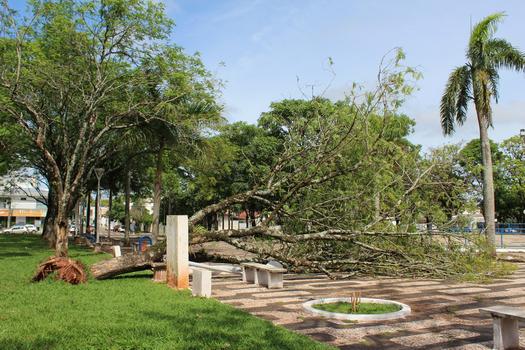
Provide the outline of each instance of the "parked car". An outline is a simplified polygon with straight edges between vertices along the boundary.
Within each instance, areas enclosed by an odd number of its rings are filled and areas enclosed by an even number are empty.
[[[24,226],[26,225],[15,225],[5,230],[4,229],[4,233],[28,233],[28,229]]]
[[[27,224],[26,226],[25,224],[25,228],[26,228],[28,233],[37,233],[38,231],[37,227],[36,226],[31,224]]]
[[[121,225],[115,225],[113,229],[114,232],[124,233],[125,232],[125,228]]]

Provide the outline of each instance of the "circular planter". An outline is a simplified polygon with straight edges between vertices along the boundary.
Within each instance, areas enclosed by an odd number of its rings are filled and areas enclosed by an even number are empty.
[[[313,300],[303,303],[303,308],[308,311],[315,314],[331,318],[344,320],[365,321],[374,321],[395,319],[405,317],[411,313],[411,309],[408,305],[394,301],[382,299],[368,298],[361,298],[361,302],[365,303],[394,304],[400,306],[401,310],[393,312],[381,314],[356,314],[338,313],[321,310],[314,308],[313,305],[340,302],[351,302],[351,298],[324,298]]]

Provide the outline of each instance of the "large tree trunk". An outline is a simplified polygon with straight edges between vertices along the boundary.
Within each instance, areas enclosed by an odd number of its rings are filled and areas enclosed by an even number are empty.
[[[80,229],[81,223],[81,215],[80,210],[81,204],[81,200],[78,200],[76,205],[75,208],[75,228],[74,235],[76,236]]]
[[[80,210],[80,223],[78,229],[81,236],[84,234],[84,228],[83,230],[84,224],[84,215],[86,207],[86,202],[85,204],[84,198],[82,198],[82,202]]]
[[[97,279],[105,279],[125,273],[149,269],[151,268],[153,262],[162,262],[166,251],[166,245],[165,241],[162,241],[149,248],[144,254],[138,255],[127,254],[120,257],[115,258],[98,262],[92,265],[90,269],[93,277]]]
[[[130,203],[131,181],[131,173],[128,171],[126,175],[125,188],[125,242],[128,243],[129,241],[130,218]]]
[[[56,225],[56,229],[58,233],[57,235],[57,239],[55,245],[55,256],[60,257],[67,257],[68,255],[68,233],[67,222],[61,221],[60,223]]]
[[[485,232],[488,243],[495,254],[495,201],[494,194],[493,171],[490,143],[488,135],[488,127],[486,119],[478,114],[478,120],[480,132],[480,136],[483,164],[483,213],[485,221]]]
[[[162,142],[159,149],[159,151],[157,154],[155,179],[154,183],[153,204],[152,233],[156,242],[159,232],[160,210],[161,201],[162,179],[162,171],[163,173],[162,161],[164,146]]]
[[[257,225],[256,220],[256,214],[255,214],[256,212],[254,208],[252,207],[250,210],[251,226],[254,227]]]
[[[106,279],[120,274],[143,270],[150,269],[152,266],[153,261],[147,255],[132,255],[128,254],[120,257],[102,261],[91,266],[91,272],[93,277],[97,279]]]
[[[58,202],[57,205],[58,209],[54,224],[55,222],[54,229],[56,233],[55,256],[60,257],[68,257],[68,211],[66,207],[63,203]]]
[[[55,220],[57,209],[56,197],[53,190],[50,185],[48,194],[47,205],[47,210],[43,225],[42,237],[48,241],[50,247],[55,247],[56,239]]]

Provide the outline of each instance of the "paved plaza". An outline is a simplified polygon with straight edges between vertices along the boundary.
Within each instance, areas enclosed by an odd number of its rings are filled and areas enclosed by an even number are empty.
[[[513,276],[486,284],[459,283],[426,279],[361,278],[333,281],[322,275],[285,275],[284,289],[268,289],[243,283],[238,276],[215,276],[213,282],[213,296],[221,301],[283,326],[321,341],[346,349],[492,349],[492,320],[479,314],[479,308],[496,305],[525,306],[525,264],[521,264]],[[302,303],[309,300],[325,297],[349,297],[353,291],[362,291],[362,297],[381,298],[395,300],[410,305],[413,313],[404,319],[372,322],[352,322],[321,318],[308,313],[302,307]],[[525,329],[521,334],[521,345],[525,346]]]

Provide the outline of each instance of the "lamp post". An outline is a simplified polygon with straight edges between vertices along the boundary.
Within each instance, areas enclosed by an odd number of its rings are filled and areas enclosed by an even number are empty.
[[[8,208],[7,229],[8,227],[8,230],[11,226],[12,208],[12,199],[10,196],[7,200]]]
[[[99,225],[100,221],[100,181],[102,176],[104,172],[104,168],[96,168],[95,170],[95,174],[97,178],[98,182],[97,183],[97,187],[96,208],[96,222],[95,229],[96,243],[100,243],[100,229]]]

